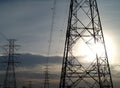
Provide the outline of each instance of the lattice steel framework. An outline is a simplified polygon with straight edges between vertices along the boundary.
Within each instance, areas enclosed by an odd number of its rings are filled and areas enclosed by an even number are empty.
[[[48,68],[49,70],[48,65],[48,61],[47,64],[45,68],[45,75],[44,84],[44,88],[49,88],[49,72]]]
[[[17,88],[16,81],[15,68],[15,63],[18,63],[14,61],[16,60],[14,60],[15,58],[15,50],[17,46],[18,48],[18,45],[15,45],[15,43],[16,39],[8,39],[9,44],[4,46],[5,49],[8,54],[8,61],[6,62],[7,64],[7,66],[5,78],[3,86],[3,88]]]
[[[110,69],[105,43],[102,28],[99,13],[96,0],[71,0],[70,5],[68,21],[65,44],[63,60],[61,75],[60,83],[59,88],[113,88],[113,86]]]

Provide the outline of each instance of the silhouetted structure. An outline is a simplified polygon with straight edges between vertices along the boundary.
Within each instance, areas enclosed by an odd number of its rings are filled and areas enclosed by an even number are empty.
[[[15,68],[15,63],[18,63],[14,61],[15,57],[15,50],[18,45],[15,45],[15,41],[17,40],[13,39],[8,39],[9,44],[4,46],[6,47],[5,48],[8,54],[8,61],[6,62],[7,64],[7,66],[5,78],[3,86],[3,88],[17,88],[16,81]]]
[[[49,73],[48,62],[49,64],[48,59],[50,55],[51,49],[52,40],[52,36],[54,27],[54,23],[55,13],[56,8],[55,10],[56,2],[56,0],[53,0],[53,8],[51,8],[52,12],[51,26],[50,31],[50,38],[49,36],[50,40],[49,38],[48,50],[47,54],[48,58],[47,56],[46,61],[45,72],[44,70],[45,74],[44,85],[44,88],[49,88]]]
[[[105,43],[102,28],[99,13],[96,0],[71,0],[70,5],[68,21],[65,44],[63,60],[61,75],[60,83],[59,88],[113,88],[113,86],[110,69]],[[74,50],[78,48],[80,47],[79,52],[75,52]],[[76,53],[79,53],[79,55],[76,55]],[[85,61],[86,59],[86,63],[84,63]],[[92,62],[90,61],[91,59],[92,61]],[[89,50],[89,54],[88,52]],[[88,54],[88,58],[87,56]]]
[[[45,75],[44,84],[44,88],[49,88],[49,74],[48,65],[48,61],[47,64],[45,68],[45,69],[44,73],[45,71],[44,77]]]

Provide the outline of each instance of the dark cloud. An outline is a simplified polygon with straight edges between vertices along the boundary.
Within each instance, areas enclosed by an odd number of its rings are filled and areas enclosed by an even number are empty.
[[[17,82],[23,84],[21,85],[25,84],[22,82],[25,82],[29,80],[31,80],[37,84],[35,84],[37,87],[38,83],[40,87],[40,85],[43,86],[42,82],[44,82],[44,71],[45,69],[44,70],[46,62],[47,57],[49,60],[48,60],[50,65],[49,66],[49,75],[51,84],[50,84],[51,86],[54,85],[58,86],[59,84],[60,77],[61,71],[60,73],[61,69],[62,61],[62,57],[57,56],[53,56],[49,57],[49,58],[46,56],[39,55],[25,54],[21,54],[18,59],[15,59],[20,62],[21,62],[18,66],[17,64],[16,70]],[[119,88],[118,81],[120,81],[120,77],[119,73],[120,75],[119,65],[113,65],[111,66],[111,70],[114,86],[115,84],[115,88]],[[1,74],[2,78],[3,80],[4,78],[4,73]],[[0,60],[4,61],[5,60],[2,60],[6,58],[4,58],[0,59]],[[81,63],[85,65],[88,63]]]
[[[58,64],[62,63],[62,57],[58,56],[51,56],[49,57],[40,55],[26,54],[21,54],[16,56],[16,61],[21,63],[19,65],[23,67],[28,67],[32,66],[30,67],[37,65],[38,64],[42,65],[46,65],[47,61],[48,58],[49,64]],[[0,58],[1,61],[6,61],[7,59],[7,57],[3,56],[1,57]]]
[[[49,35],[51,23],[52,11],[53,4],[52,0],[0,0],[0,31],[8,37],[6,38],[17,38],[22,46],[20,51],[23,53],[33,53],[31,54],[21,54],[18,59],[15,59],[20,62],[17,66],[16,68],[16,72],[18,77],[18,79],[23,78],[25,78],[20,80],[22,81],[29,80],[29,79],[33,80],[37,79],[37,81],[43,80],[43,76],[44,70],[44,65],[46,64],[46,60],[47,56],[42,55],[46,55],[47,50],[49,41]],[[64,42],[65,38],[65,34],[67,23],[68,14],[69,8],[69,1],[71,0],[57,0],[56,12],[55,17],[54,29],[52,43],[52,49],[50,53],[52,53],[57,56],[55,56],[53,56],[49,57],[49,60],[51,72],[50,76],[56,81],[57,79],[57,83],[52,83],[53,86],[58,85],[61,65],[62,63],[62,57],[60,57],[55,54],[61,54],[63,51]],[[120,14],[119,9],[120,5],[119,4],[120,0],[111,0],[107,1],[103,0],[98,0],[98,3],[103,26],[104,31],[106,31],[105,34],[107,33],[111,36],[115,38],[115,45],[118,49],[115,53],[119,52],[119,29],[119,20],[120,22],[119,16]],[[112,67],[111,65],[111,70],[115,87],[115,88],[119,88],[120,74],[119,66],[113,65]],[[5,64],[1,64],[1,71],[2,71],[6,68]],[[3,35],[2,37],[0,33],[0,42],[2,46],[3,40]],[[34,53],[40,55],[33,55]],[[85,65],[87,63],[81,63]],[[2,81],[5,78],[1,78]],[[119,55],[117,55],[118,57],[119,59]],[[1,63],[5,58],[3,60],[3,57]]]
[[[45,64],[46,64],[48,58],[49,61],[49,64],[53,64],[52,63],[56,64],[61,63],[62,59],[62,57],[55,56],[51,57],[53,56],[50,57],[38,55],[26,54],[22,54],[24,55],[20,55],[20,59],[18,60],[20,60],[22,64],[28,66],[26,65],[31,66],[33,66],[37,64],[42,64],[40,65]]]
[[[42,86],[44,85],[42,84],[44,81],[44,73],[45,67],[47,60],[45,59],[50,59],[48,60],[49,62],[49,72],[50,70],[49,76],[51,81],[50,82],[55,80],[59,81],[60,75],[60,70],[61,70],[60,68],[56,68],[57,65],[61,64],[62,60],[62,57],[56,56],[52,56],[48,58],[49,57],[39,55],[25,54],[21,54],[21,55],[17,57],[20,57],[15,59],[15,60],[21,62],[21,63],[17,65],[15,70],[16,72],[16,76],[18,85],[20,86],[19,83],[23,85],[25,84],[23,83],[29,80],[33,81],[34,84],[34,82],[39,83],[34,86],[37,86],[39,84]],[[3,82],[5,75],[6,74],[2,71],[5,71],[6,67],[5,69],[6,65],[4,64],[3,63],[0,67],[4,66],[3,65],[5,66],[4,69],[2,67],[0,74],[1,72],[0,76],[3,78],[0,79],[1,83]],[[0,58],[1,62],[6,61],[7,61],[7,57],[5,56],[1,56]],[[58,85],[58,82],[57,84],[53,82],[51,85],[56,85],[54,84]],[[56,71],[59,70],[59,73]]]

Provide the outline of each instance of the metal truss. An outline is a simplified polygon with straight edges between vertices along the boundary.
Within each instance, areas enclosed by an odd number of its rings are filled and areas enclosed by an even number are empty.
[[[106,48],[101,23],[98,9],[96,0],[71,0],[70,5],[68,21],[65,44],[63,60],[62,67],[60,82],[59,88],[113,88],[112,78],[111,75]],[[78,51],[74,51],[77,49],[78,49]]]
[[[15,43],[16,39],[8,39],[8,43],[10,44],[4,46],[4,50],[5,48],[7,55],[8,53],[8,58],[7,62],[4,63],[7,63],[7,67],[6,71],[5,78],[3,86],[3,88],[17,88],[16,81],[15,67],[15,64],[19,62],[16,62],[15,60],[15,56],[16,56],[15,52],[17,48],[18,46],[19,48],[19,45],[15,45]]]

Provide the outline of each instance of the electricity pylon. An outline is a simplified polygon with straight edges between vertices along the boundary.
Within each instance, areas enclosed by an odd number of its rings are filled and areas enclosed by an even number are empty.
[[[44,84],[44,88],[49,88],[49,71],[48,64],[47,62],[45,69],[45,73],[44,77],[45,75]]]
[[[6,46],[4,47],[8,55],[8,59],[6,63],[7,63],[7,67],[6,71],[5,78],[3,86],[3,88],[17,88],[16,81],[15,68],[15,63],[18,63],[14,61],[16,60],[14,60],[15,58],[15,50],[17,46],[18,48],[18,45],[15,45],[15,43],[16,39],[8,39],[9,44],[8,45],[4,45]]]
[[[65,43],[63,60],[62,67],[60,82],[59,88],[113,88],[113,85],[112,80],[108,58],[106,49],[105,42],[103,34],[101,22],[98,9],[96,0],[71,0],[70,5],[69,13],[67,30],[66,34],[66,38]]]

